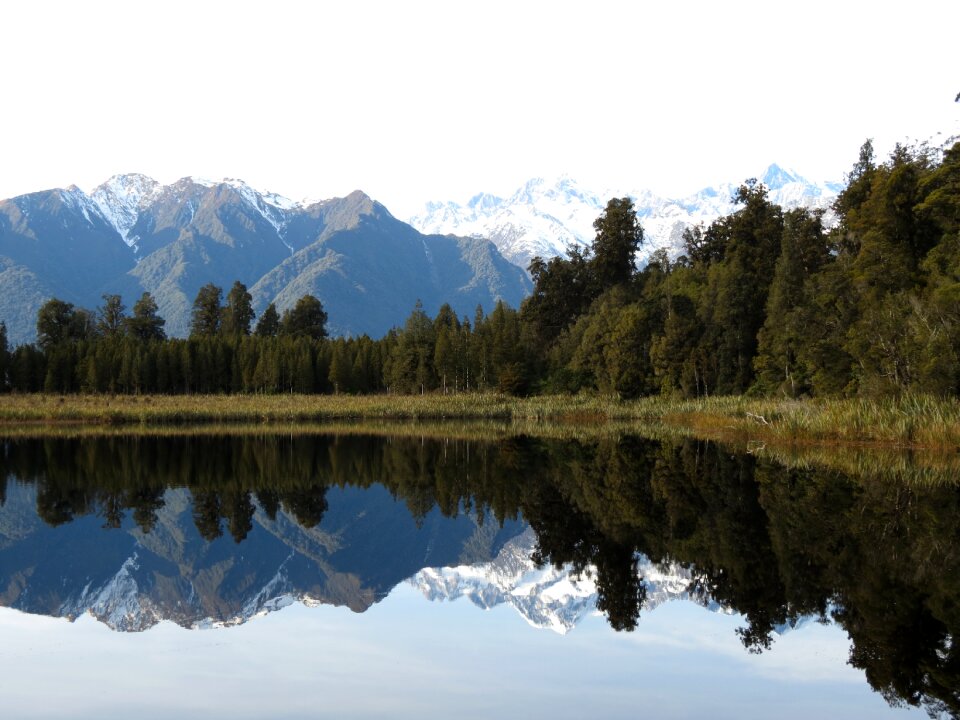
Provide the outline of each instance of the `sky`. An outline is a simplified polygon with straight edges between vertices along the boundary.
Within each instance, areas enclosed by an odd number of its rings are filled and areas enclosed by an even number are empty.
[[[811,0],[803,3],[686,1],[652,3],[607,1],[331,2],[176,0],[130,2],[33,0],[4,6],[0,95],[0,198],[74,183],[88,191],[115,173],[140,172],[166,183],[185,176],[237,178],[297,200],[328,198],[363,189],[401,218],[412,215],[428,200],[463,200],[480,191],[507,194],[531,177],[569,175],[592,189],[649,190],[676,197],[719,182],[740,182],[776,162],[814,180],[842,180],[866,137],[883,153],[900,140],[944,140],[960,131],[960,63],[955,34],[960,24],[960,4],[915,0],[907,4]]]
[[[827,717],[858,719],[927,717],[919,708],[892,709],[869,686],[862,672],[846,664],[849,642],[841,628],[810,623],[777,639],[772,649],[758,656],[745,651],[735,632],[744,618],[711,613],[689,601],[670,602],[643,616],[635,633],[615,633],[601,617],[589,617],[566,636],[528,627],[517,613],[502,605],[486,612],[464,600],[431,604],[411,586],[402,585],[365,613],[356,614],[343,607],[294,605],[235,627],[190,631],[166,621],[142,633],[117,633],[85,614],[76,623],[0,608],[0,691],[9,717],[86,719],[199,717],[212,718],[462,718],[518,717],[557,720],[588,717],[617,718],[776,718],[787,720]]]

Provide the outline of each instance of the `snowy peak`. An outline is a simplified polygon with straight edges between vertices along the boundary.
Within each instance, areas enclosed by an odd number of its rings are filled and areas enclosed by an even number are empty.
[[[451,201],[428,203],[421,214],[411,219],[410,224],[426,234],[452,234],[490,239],[505,257],[525,269],[533,256],[550,257],[562,254],[570,243],[584,243],[583,238],[592,236],[592,225],[603,206],[597,195],[579,186],[572,178],[561,176],[551,179],[539,177],[530,179],[507,199],[488,193],[477,193],[464,206]]]
[[[597,590],[592,567],[578,576],[569,565],[559,569],[549,565],[538,567],[531,559],[537,543],[535,531],[529,527],[525,532],[506,543],[496,558],[488,563],[444,568],[426,568],[407,581],[422,592],[430,601],[451,601],[464,597],[480,608],[487,609],[500,605],[511,605],[531,626],[563,634],[569,633],[584,617],[597,612]],[[648,612],[668,601],[685,600],[695,602],[714,612],[732,613],[714,601],[691,592],[692,576],[691,571],[678,565],[660,566],[641,556],[639,572],[647,592],[641,611]]]
[[[708,187],[683,198],[665,198],[648,189],[625,190],[616,188],[598,192],[585,188],[567,175],[547,180],[541,177],[531,178],[506,199],[480,192],[463,205],[450,201],[428,203],[420,214],[410,219],[409,223],[423,232],[466,235],[490,239],[507,258],[524,269],[535,255],[547,258],[563,254],[570,243],[588,246],[594,236],[593,224],[611,197],[632,197],[644,230],[645,240],[636,261],[642,265],[657,250],[666,249],[671,258],[681,254],[683,230],[700,223],[706,224],[737,209],[732,200],[740,183],[729,183]],[[843,186],[837,183],[812,183],[793,171],[772,163],[760,177],[769,192],[770,200],[789,210],[799,206],[827,208]]]
[[[760,181],[770,190],[776,190],[781,188],[788,184],[798,182],[805,182],[800,176],[793,172],[782,168],[776,164],[771,164],[767,169]]]
[[[286,225],[289,212],[301,208],[300,204],[275,193],[257,191],[242,180],[230,178],[215,181],[202,178],[185,177],[169,185],[162,185],[155,180],[142,174],[132,173],[114,176],[95,188],[90,197],[104,217],[113,226],[128,245],[136,249],[136,239],[131,232],[142,214],[156,204],[168,201],[198,205],[201,197],[210,192],[217,193],[228,192],[241,202],[249,206],[280,233]]]
[[[504,604],[512,606],[531,626],[565,634],[596,607],[596,588],[592,579],[574,577],[569,568],[559,569],[548,566],[537,568],[530,558],[536,544],[536,535],[531,528],[506,544],[495,559],[488,563],[445,568],[426,568],[407,581],[432,601],[453,600],[464,597],[480,608],[487,609]]]
[[[60,201],[66,207],[82,215],[85,219],[87,223],[92,225],[96,224],[95,218],[102,223],[101,212],[98,206],[79,188],[75,185],[72,185],[67,188],[59,191]]]
[[[90,197],[100,210],[100,212],[119,234],[127,245],[133,245],[129,232],[137,222],[141,212],[158,194],[161,184],[152,178],[135,173],[125,175],[115,175],[105,182],[95,188]]]

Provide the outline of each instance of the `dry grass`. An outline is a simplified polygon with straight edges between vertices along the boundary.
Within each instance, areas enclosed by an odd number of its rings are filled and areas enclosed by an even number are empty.
[[[495,421],[519,431],[537,435],[558,432],[545,426],[557,424],[562,433],[627,431],[667,433],[744,442],[753,441],[779,445],[835,445],[952,450],[960,447],[960,404],[956,400],[917,396],[873,401],[860,399],[788,401],[724,397],[701,400],[674,400],[658,397],[629,401],[593,396],[548,396],[520,399],[494,394],[410,396],[221,395],[201,396],[11,395],[0,397],[0,424],[4,432],[29,425],[165,426],[178,425],[314,425],[345,421]]]

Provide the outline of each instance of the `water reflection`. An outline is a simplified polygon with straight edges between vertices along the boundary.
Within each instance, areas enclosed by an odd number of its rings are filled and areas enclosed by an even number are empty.
[[[745,648],[756,653],[768,649],[777,631],[810,617],[839,622],[852,639],[850,661],[890,703],[924,704],[930,711],[956,714],[960,708],[960,660],[951,640],[960,622],[959,488],[954,484],[924,485],[784,465],[698,441],[660,442],[627,435],[589,442],[549,440],[521,436],[495,441],[357,436],[263,436],[10,439],[4,442],[0,470],[7,478],[0,521],[0,603],[32,612],[73,615],[92,609],[120,629],[140,629],[166,617],[186,625],[204,622],[237,622],[292,597],[367,609],[401,581],[418,573],[422,587],[462,589],[460,581],[423,568],[468,567],[501,559],[505,548],[516,547],[527,523],[532,530],[526,550],[533,562],[547,568],[571,566],[596,595],[596,605],[616,630],[635,628],[661,577],[682,578],[684,595],[743,614],[747,624],[738,631]]]

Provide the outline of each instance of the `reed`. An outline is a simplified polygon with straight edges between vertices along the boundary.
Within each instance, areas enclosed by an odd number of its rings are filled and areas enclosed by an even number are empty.
[[[29,425],[168,426],[172,425],[239,424],[308,425],[350,420],[419,421],[464,420],[492,420],[529,425],[557,423],[587,428],[613,422],[617,431],[628,427],[708,438],[786,444],[881,446],[949,450],[960,447],[960,401],[915,395],[885,399],[836,399],[786,400],[732,397],[686,400],[657,397],[628,401],[599,396],[541,396],[521,399],[495,394],[461,394],[412,396],[222,395],[171,396],[45,395],[9,395],[0,397],[0,424],[6,430]]]

